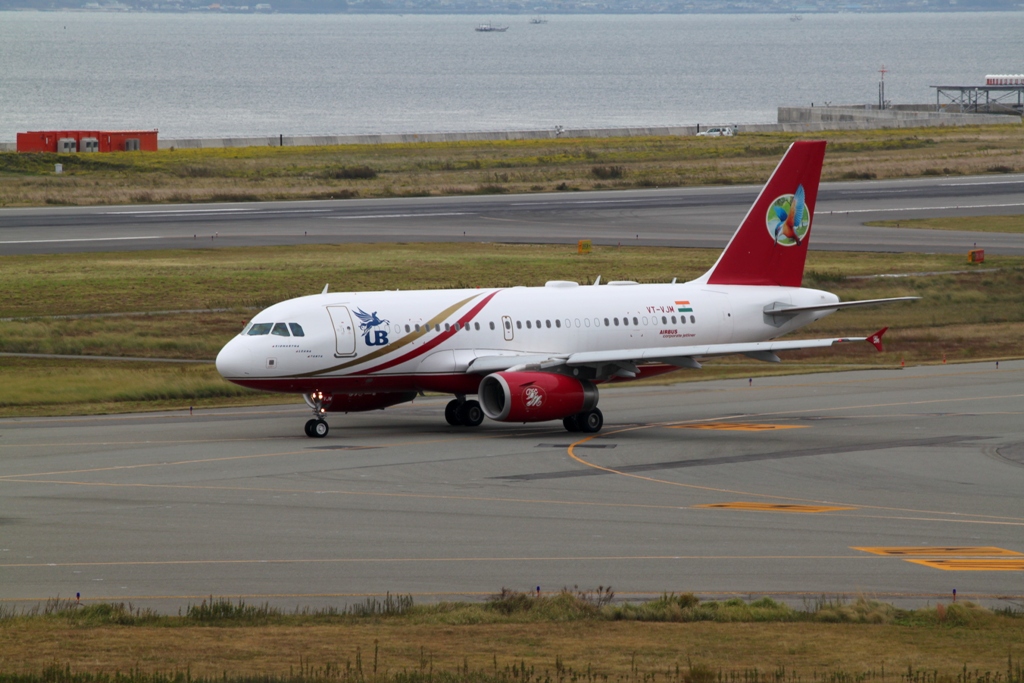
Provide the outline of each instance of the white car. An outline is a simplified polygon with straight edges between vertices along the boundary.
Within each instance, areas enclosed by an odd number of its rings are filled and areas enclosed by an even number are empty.
[[[718,137],[725,136],[734,136],[734,131],[733,127],[723,126],[721,127],[710,127],[703,131],[697,133],[698,136]]]

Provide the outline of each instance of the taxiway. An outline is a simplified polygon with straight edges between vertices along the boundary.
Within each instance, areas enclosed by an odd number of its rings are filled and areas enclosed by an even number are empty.
[[[442,398],[427,398],[380,412],[330,416],[332,432],[322,441],[303,437],[304,405],[112,416],[0,420],[0,601],[25,607],[55,596],[126,602],[170,612],[211,595],[291,607],[347,604],[387,592],[414,595],[418,601],[483,597],[504,587],[521,590],[612,586],[621,599],[690,590],[701,595],[773,596],[796,602],[825,594],[924,604],[953,594],[1001,606],[1024,597],[1024,361],[834,373],[603,389],[601,403],[607,422],[598,436],[569,435],[556,423],[529,425],[487,423],[473,430],[445,425]]]
[[[0,210],[0,254],[51,253],[366,242],[451,242],[568,243],[587,238],[600,245],[618,245],[723,248],[760,190],[760,185],[548,194],[191,205],[68,207]],[[907,180],[823,183],[818,197],[811,250],[964,253],[977,246],[1004,255],[1024,255],[1024,243],[1018,234],[866,227],[864,222],[946,216],[950,217],[1012,214],[1024,211],[1024,175],[1007,175]]]

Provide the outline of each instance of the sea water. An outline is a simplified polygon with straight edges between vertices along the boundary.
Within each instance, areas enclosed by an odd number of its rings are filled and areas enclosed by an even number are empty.
[[[18,131],[45,129],[159,129],[162,138],[546,129],[556,127],[612,127],[775,122],[777,106],[876,102],[883,65],[886,98],[897,103],[934,103],[933,85],[981,84],[986,73],[1024,73],[1024,13],[807,14],[798,19],[784,15],[555,15],[545,24],[530,24],[527,16],[331,15],[255,15],[70,12],[0,12],[0,141],[13,141]],[[506,32],[478,33],[473,28],[483,21],[510,26]]]

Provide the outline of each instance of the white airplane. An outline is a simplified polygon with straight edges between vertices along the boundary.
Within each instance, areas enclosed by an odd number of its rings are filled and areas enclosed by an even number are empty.
[[[820,141],[793,142],[714,267],[690,283],[646,284],[624,281],[580,287],[576,282],[552,281],[543,286],[488,289],[327,293],[288,300],[263,310],[219,352],[215,365],[222,376],[233,383],[261,390],[302,394],[315,415],[305,425],[309,437],[327,436],[326,413],[374,410],[409,401],[425,390],[455,395],[444,412],[449,425],[477,426],[486,418],[516,423],[562,420],[567,431],[595,433],[601,429],[604,417],[598,407],[598,384],[649,377],[681,368],[700,368],[702,359],[739,353],[761,361],[779,362],[778,351],[832,346],[838,342],[870,341],[880,351],[884,328],[870,337],[775,340],[842,308],[917,298],[913,297],[844,302],[830,292],[800,288],[826,142]]]

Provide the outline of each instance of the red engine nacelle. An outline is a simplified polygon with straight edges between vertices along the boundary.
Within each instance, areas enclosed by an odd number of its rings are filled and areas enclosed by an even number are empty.
[[[481,407],[487,417],[498,421],[519,422],[535,422],[559,419],[595,408],[598,401],[598,391],[596,386],[589,382],[558,374],[541,372],[500,372],[489,375],[482,380],[478,392]]]

